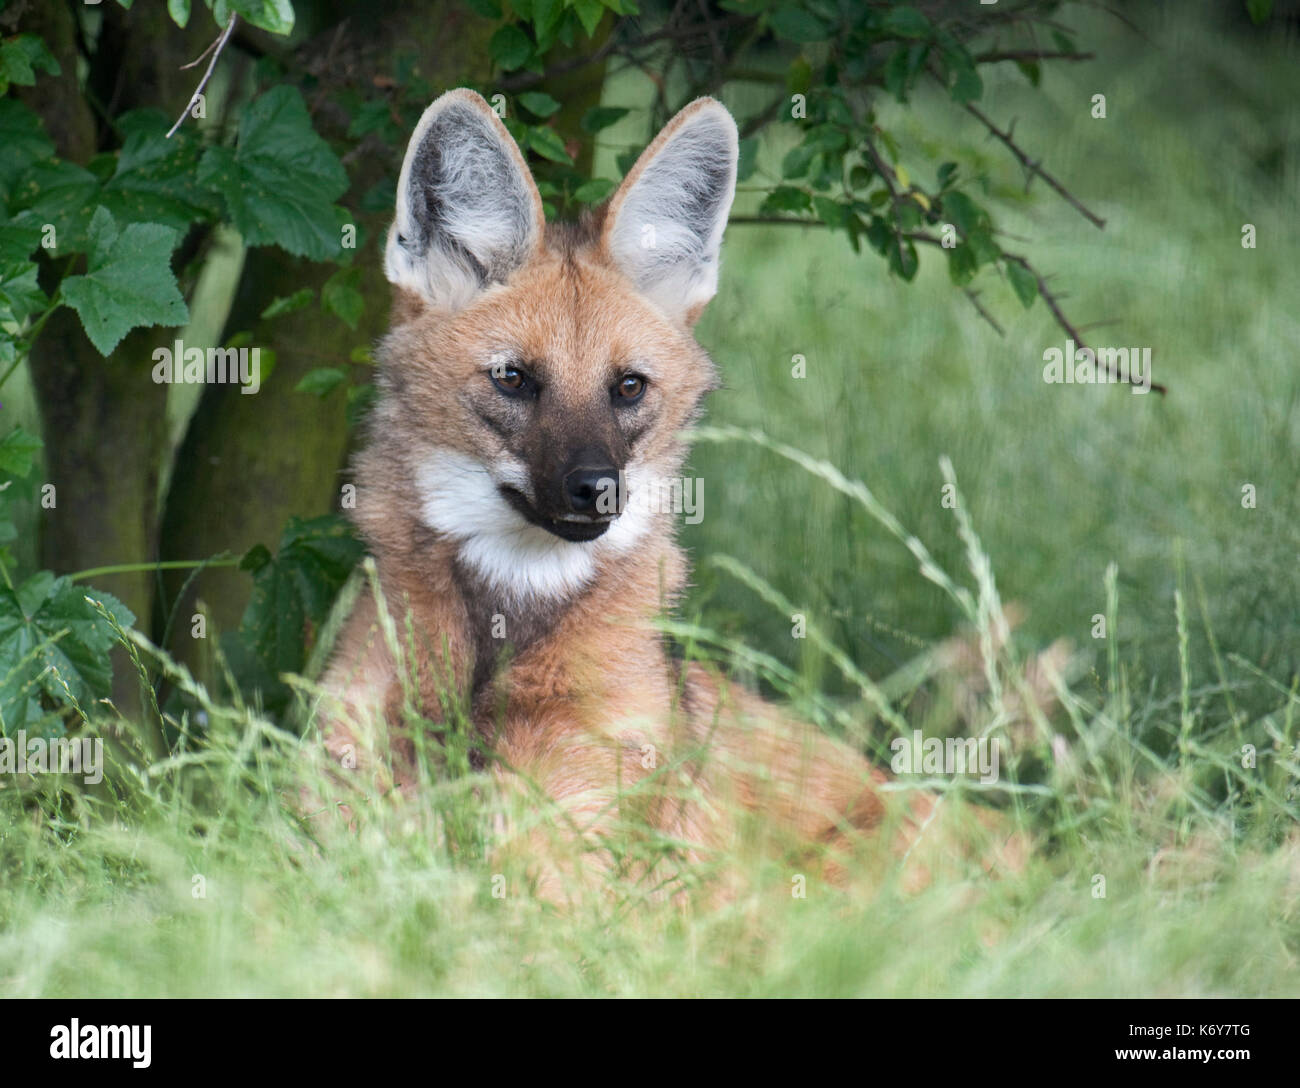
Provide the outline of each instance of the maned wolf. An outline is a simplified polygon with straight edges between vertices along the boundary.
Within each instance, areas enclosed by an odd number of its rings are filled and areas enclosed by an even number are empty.
[[[734,121],[722,104],[704,97],[684,108],[645,151],[609,202],[576,224],[546,224],[537,188],[513,139],[483,98],[463,88],[441,96],[424,112],[406,152],[384,264],[395,293],[392,327],[380,350],[380,393],[356,467],[356,521],[376,560],[380,587],[404,651],[412,641],[419,715],[443,721],[449,683],[468,699],[476,732],[502,782],[524,776],[562,806],[588,846],[629,810],[682,845],[689,860],[715,856],[735,844],[746,813],[819,855],[833,875],[842,874],[847,848],[890,826],[886,857],[906,849],[935,808],[931,796],[880,792],[885,777],[851,750],[704,670],[672,659],[653,623],[680,595],[688,573],[671,512],[646,498],[681,472],[686,451],[681,436],[718,378],[691,330],[717,286],[720,244],[734,195],[739,142]],[[407,789],[414,775],[414,738],[402,730],[404,692],[373,594],[366,592],[343,630],[324,684],[336,707],[324,740],[331,755],[386,788]],[[556,897],[565,881],[600,868],[597,848],[560,865],[538,858],[538,893]],[[375,757],[376,739],[391,729],[391,766]]]

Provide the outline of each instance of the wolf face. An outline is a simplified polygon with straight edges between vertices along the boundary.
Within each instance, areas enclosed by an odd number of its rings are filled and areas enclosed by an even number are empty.
[[[411,140],[399,179],[396,216],[387,241],[384,269],[396,289],[394,326],[381,351],[381,397],[372,424],[373,438],[401,467],[424,526],[457,541],[460,561],[498,592],[517,597],[563,598],[592,580],[604,558],[626,554],[655,534],[671,535],[671,520],[653,502],[664,482],[679,473],[685,451],[677,434],[694,419],[703,395],[717,384],[713,367],[690,330],[716,289],[720,242],[734,194],[738,142],[734,121],[720,103],[702,98],[679,113],[645,152],[608,204],[575,225],[546,225],[540,196],[515,143],[484,99],[457,89],[428,107]]]

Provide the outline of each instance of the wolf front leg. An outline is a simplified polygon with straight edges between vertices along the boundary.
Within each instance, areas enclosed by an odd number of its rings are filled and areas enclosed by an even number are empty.
[[[391,770],[389,723],[400,709],[400,686],[394,661],[380,629],[374,599],[368,591],[360,599],[341,631],[334,655],[322,681],[322,696],[316,718],[326,759],[319,782],[303,789],[304,812],[318,817],[333,809],[352,821],[352,804],[372,791],[379,796],[402,784],[402,774]]]

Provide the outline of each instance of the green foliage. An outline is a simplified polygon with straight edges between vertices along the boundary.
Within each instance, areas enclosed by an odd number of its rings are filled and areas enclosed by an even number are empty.
[[[359,268],[345,268],[337,272],[323,285],[321,293],[321,304],[323,309],[338,316],[351,330],[356,328],[364,307],[364,300],[359,288],[361,273]]]
[[[205,152],[198,169],[198,182],[221,194],[232,221],[250,245],[277,245],[292,253],[321,261],[339,256],[341,249],[341,228],[349,218],[332,203],[348,189],[347,175],[333,152],[314,131],[301,95],[295,87],[277,86],[258,98],[241,116],[237,148],[214,147]]]
[[[10,85],[33,86],[36,82],[36,72],[41,71],[57,76],[60,72],[60,66],[40,37],[34,34],[25,33],[6,40],[0,40],[0,95],[6,92]]]
[[[296,19],[291,0],[216,0],[210,4],[215,21],[221,25],[226,25],[232,13],[237,14],[254,26],[278,35],[288,35],[292,30]]]
[[[92,343],[107,356],[127,332],[136,327],[156,325],[174,326],[188,321],[188,310],[171,272],[169,258],[178,238],[173,229],[154,223],[132,223],[120,230],[108,208],[100,206],[90,224],[87,274],[67,277],[60,288],[64,301],[76,310]]]
[[[16,426],[0,443],[0,471],[14,476],[25,477],[29,475],[33,466],[33,457],[42,446],[41,440],[25,431],[21,426]]]
[[[279,678],[286,672],[301,672],[316,630],[327,615],[335,597],[365,550],[345,519],[330,515],[311,519],[289,519],[274,556],[261,544],[250,550],[241,561],[241,568],[253,574],[253,592],[237,633],[224,638],[223,645],[239,680],[261,690],[265,705],[274,710],[285,707],[290,693]]]
[[[295,391],[308,393],[320,397],[326,396],[340,386],[347,379],[347,372],[341,368],[335,367],[315,368],[302,377],[295,387]]]
[[[125,135],[124,145],[113,161],[113,172],[97,194],[98,202],[122,222],[159,223],[183,232],[194,222],[214,218],[220,206],[217,193],[199,177],[198,167],[201,144],[190,129],[183,128],[170,138],[166,135],[171,122],[157,110],[138,110],[122,115],[118,124]]]
[[[1249,15],[1254,23],[1260,24],[1268,20],[1272,12],[1275,0],[1246,0],[1246,7]]]
[[[112,675],[109,653],[117,639],[112,627],[87,599],[88,591],[69,580],[42,570],[16,586],[0,586],[0,734],[11,736],[18,729],[49,735],[63,732],[61,711],[69,708],[83,714],[82,705],[92,698],[109,695]],[[134,623],[134,616],[118,600],[96,589],[88,595],[103,605],[124,628]]]

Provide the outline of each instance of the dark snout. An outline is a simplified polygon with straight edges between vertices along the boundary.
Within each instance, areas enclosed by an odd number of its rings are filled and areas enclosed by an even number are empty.
[[[626,484],[619,464],[610,450],[597,446],[585,446],[555,460],[540,473],[534,469],[535,505],[527,502],[523,495],[507,490],[505,495],[526,518],[563,539],[575,542],[591,541],[602,535],[622,511],[627,501]]]
[[[623,486],[620,472],[610,464],[599,467],[580,466],[565,474],[562,487],[563,495],[570,513],[586,517],[610,520],[620,512],[624,504],[624,497],[621,492]]]

